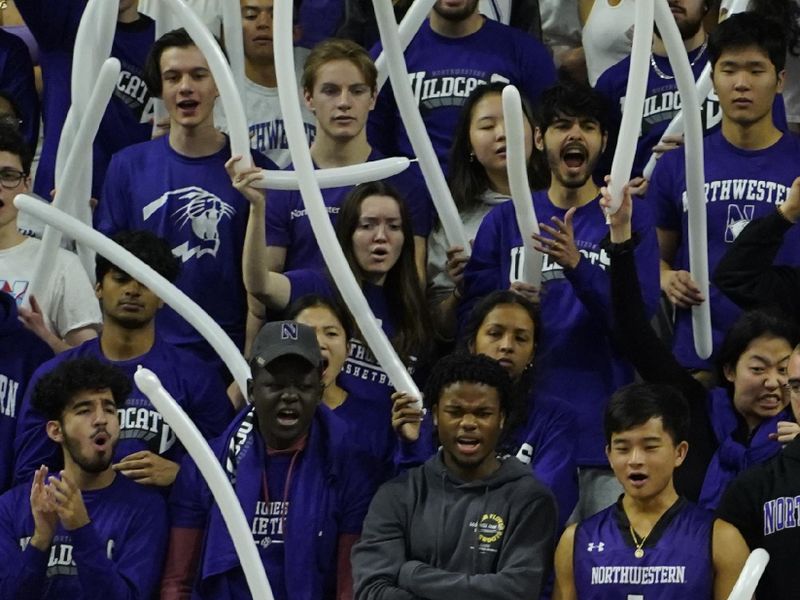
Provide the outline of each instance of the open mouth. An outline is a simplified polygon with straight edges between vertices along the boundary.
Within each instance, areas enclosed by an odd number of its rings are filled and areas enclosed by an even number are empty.
[[[478,451],[480,444],[479,440],[469,437],[462,437],[464,436],[456,438],[457,448],[461,454],[470,455],[474,454]]]
[[[649,479],[647,475],[643,473],[631,473],[628,478],[634,487],[641,488],[647,481]]]
[[[579,168],[583,166],[587,157],[585,149],[582,146],[574,145],[572,146],[568,146],[564,151],[562,155],[562,159],[568,168]]]
[[[758,403],[763,409],[772,410],[778,409],[782,407],[783,401],[782,397],[774,394],[767,394],[759,397]]]
[[[278,424],[284,427],[293,427],[299,422],[300,414],[298,410],[289,408],[279,409],[276,416]]]
[[[373,249],[370,253],[374,260],[383,261],[387,257],[388,253],[388,249],[381,247]]]
[[[97,451],[105,452],[108,448],[110,440],[110,436],[104,432],[99,432],[92,437],[92,443]]]
[[[177,107],[182,110],[191,111],[195,110],[199,106],[199,102],[195,100],[184,100],[177,103]]]
[[[494,152],[498,155],[506,156],[507,152],[507,147],[504,145],[500,147]]]
[[[322,370],[322,377],[324,378],[325,374],[326,375],[329,363],[329,362],[328,358],[323,355],[322,358],[321,364]]]

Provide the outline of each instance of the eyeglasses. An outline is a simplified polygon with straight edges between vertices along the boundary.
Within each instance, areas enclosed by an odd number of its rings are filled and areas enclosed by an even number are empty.
[[[0,170],[0,184],[3,188],[11,190],[17,188],[22,180],[27,177],[27,173],[13,169],[8,168]]]
[[[789,382],[785,385],[786,389],[793,395],[800,396],[800,380],[798,380]]]

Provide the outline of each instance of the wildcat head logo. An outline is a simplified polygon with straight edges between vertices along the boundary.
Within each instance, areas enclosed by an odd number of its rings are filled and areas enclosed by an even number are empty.
[[[187,241],[172,249],[173,253],[185,262],[192,258],[210,254],[215,258],[220,245],[219,224],[224,218],[232,218],[236,210],[217,196],[199,187],[193,186],[167,192],[143,208],[143,217],[145,221],[167,203],[180,206],[170,214],[179,231],[189,224],[194,237],[191,241]]]

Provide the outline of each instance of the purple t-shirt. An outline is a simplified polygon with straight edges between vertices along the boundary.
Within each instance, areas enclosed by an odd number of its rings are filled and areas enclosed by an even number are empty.
[[[48,199],[54,186],[55,159],[62,128],[71,102],[70,94],[73,51],[78,26],[86,4],[85,0],[20,0],[15,4],[39,45],[43,84],[43,120],[45,124],[42,152],[34,184],[34,192]],[[154,101],[142,77],[142,68],[155,36],[155,22],[148,17],[139,14],[139,20],[132,23],[118,23],[110,55],[120,60],[121,70],[118,82],[102,121],[93,146],[93,197],[99,196],[109,161],[114,153],[129,145],[147,140],[151,136]]]
[[[242,253],[249,208],[247,200],[233,188],[224,166],[230,155],[229,144],[210,156],[193,158],[181,155],[170,147],[168,135],[129,147],[114,156],[109,167],[101,199],[94,214],[95,228],[109,236],[121,230],[149,230],[167,241],[182,264],[176,286],[196,302],[219,324],[239,347],[243,346],[246,313],[246,296],[242,276]],[[165,307],[157,317],[158,334],[172,344],[188,347],[209,362],[219,359],[196,330],[170,307]],[[261,168],[273,167],[272,163],[255,151],[253,160]]]
[[[738,234],[751,220],[770,214],[785,201],[800,164],[800,140],[792,134],[784,134],[779,141],[766,149],[753,151],[740,149],[729,143],[719,131],[706,137],[704,142],[709,273],[713,273],[718,263]],[[647,200],[655,209],[657,227],[678,233],[680,238],[677,256],[673,264],[674,269],[688,270],[689,261],[688,242],[688,215],[685,194],[684,149],[678,149],[664,155],[654,171],[647,193]],[[690,310],[676,309],[673,351],[678,361],[687,368],[710,369],[714,358],[707,361],[699,358],[694,350]],[[710,283],[711,319],[714,350],[718,349],[725,334],[742,311]],[[800,231],[793,229],[786,234],[776,259],[777,263],[793,266],[800,266],[800,256],[796,251],[800,237]]]
[[[30,506],[30,482],[19,485],[0,497],[0,598],[72,599],[76,600],[103,598],[149,598],[156,592],[162,571],[167,539],[167,513],[165,500],[156,490],[136,483],[118,474],[109,486],[96,490],[85,490],[81,492],[91,523],[69,532],[59,523],[49,552],[41,552],[29,544],[35,528]]]
[[[266,207],[266,238],[269,246],[277,246],[286,248],[286,258],[283,271],[289,271],[299,269],[324,269],[325,265],[299,190],[270,192]],[[415,236],[427,237],[430,232],[433,212],[430,196],[418,166],[413,163],[408,169],[383,181],[394,187],[405,201]],[[345,198],[355,186],[322,189],[323,200],[331,220],[334,224]],[[368,160],[374,161],[385,157],[373,149]]]
[[[45,432],[46,418],[31,406],[31,399],[36,382],[64,361],[81,357],[91,357],[118,367],[130,377],[133,388],[123,407],[118,410],[120,421],[120,439],[113,458],[117,461],[134,452],[148,450],[179,463],[185,450],[173,431],[143,393],[136,387],[133,376],[139,365],[155,372],[165,388],[189,416],[204,436],[211,438],[220,434],[233,417],[233,409],[217,371],[188,352],[167,343],[158,335],[155,344],[146,354],[127,361],[109,361],[102,352],[99,337],[61,353],[41,366],[34,374],[20,408],[15,447],[15,483],[29,482],[35,469],[44,464],[52,468],[60,466],[61,456],[60,447],[48,438]]]
[[[713,514],[698,507],[681,498],[660,519],[647,537],[642,558],[636,558],[629,522],[619,502],[580,523],[575,532],[573,552],[574,580],[577,597],[596,600],[644,599],[649,600],[700,599],[713,597],[714,572],[711,553]]]
[[[461,108],[469,95],[477,86],[492,82],[506,82],[514,84],[528,100],[535,103],[545,89],[555,82],[556,74],[552,58],[540,42],[524,32],[486,18],[478,32],[459,38],[449,38],[434,32],[426,19],[404,53],[412,89],[421,115],[437,156],[445,171],[449,153]],[[415,156],[401,119],[394,98],[391,86],[388,82],[379,95],[375,110],[369,115],[368,140],[386,155]],[[371,55],[376,58],[382,49],[379,45],[371,50]]]
[[[599,244],[609,230],[597,201],[593,201],[577,209],[573,216],[574,237],[582,258],[575,270],[566,270],[545,255],[543,259],[541,305],[542,328],[534,363],[537,394],[564,398],[571,402],[577,415],[577,444],[576,461],[579,466],[607,466],[602,420],[603,410],[609,397],[621,386],[633,380],[633,368],[613,346],[611,338],[611,307],[609,278],[606,272],[610,259]],[[512,203],[503,203],[494,208],[485,218],[476,236],[471,257],[465,271],[465,293],[459,308],[459,318],[462,323],[477,300],[493,291],[509,288],[511,282],[519,280],[523,272],[522,242]],[[656,237],[644,204],[640,202],[634,211],[634,227],[642,239],[636,251],[637,266],[648,311],[654,311],[658,298],[658,258]],[[553,215],[563,221],[566,211],[551,204],[546,191],[533,193],[533,201],[538,222],[548,223]]]
[[[653,146],[657,144],[670,122],[682,108],[680,95],[667,57],[653,55],[653,59],[664,76],[660,76],[651,64],[648,75],[642,121],[632,171],[633,176],[640,175],[650,158]],[[627,57],[605,71],[596,82],[595,89],[609,101],[610,117],[610,132],[614,135],[618,132],[622,116],[622,106],[625,99],[631,57]],[[720,130],[722,118],[722,110],[716,92],[712,89],[701,104],[701,122],[704,134]],[[692,68],[695,79],[699,77],[708,61],[707,52],[701,47],[688,53],[690,63],[696,60]],[[786,116],[782,95],[777,95],[773,104],[773,120],[776,126],[783,131],[787,130]],[[612,153],[607,151],[604,155],[608,165],[606,172],[610,169]]]

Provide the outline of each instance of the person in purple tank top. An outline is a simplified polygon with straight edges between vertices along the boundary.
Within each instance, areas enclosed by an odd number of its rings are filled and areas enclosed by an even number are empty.
[[[666,384],[630,384],[617,391],[609,402],[605,414],[606,453],[615,475],[625,490],[616,504],[567,529],[559,542],[555,558],[556,580],[553,600],[643,600],[669,600],[679,598],[726,600],[749,554],[747,545],[738,530],[728,523],[714,519],[713,515],[679,496],[674,488],[673,473],[683,462],[688,452],[689,409],[680,392]]]

